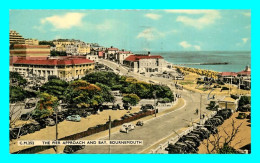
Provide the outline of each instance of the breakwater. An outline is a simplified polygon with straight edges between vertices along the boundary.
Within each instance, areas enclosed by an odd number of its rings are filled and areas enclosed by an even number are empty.
[[[188,63],[178,64],[174,64],[177,65],[225,65],[230,63],[227,62],[217,62],[213,63]]]

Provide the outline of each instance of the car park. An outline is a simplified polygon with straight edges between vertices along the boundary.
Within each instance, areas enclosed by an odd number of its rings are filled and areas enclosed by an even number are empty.
[[[70,116],[69,116],[65,119],[68,121],[80,122],[81,118],[79,115],[72,115]]]
[[[134,125],[130,123],[124,123],[120,129],[120,133],[121,132],[129,133],[128,132],[135,129],[135,125]]]

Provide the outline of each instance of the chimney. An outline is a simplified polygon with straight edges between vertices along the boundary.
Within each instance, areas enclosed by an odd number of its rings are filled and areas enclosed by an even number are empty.
[[[150,51],[148,51],[148,56],[150,56]]]
[[[110,47],[113,48],[113,46]]]
[[[121,50],[124,52],[124,49]]]

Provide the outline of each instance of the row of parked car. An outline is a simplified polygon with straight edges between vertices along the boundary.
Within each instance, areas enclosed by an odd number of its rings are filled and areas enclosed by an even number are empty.
[[[210,134],[215,134],[218,132],[217,127],[218,126],[222,124],[223,124],[224,120],[228,119],[232,114],[232,111],[229,109],[219,110],[218,112],[215,116],[207,120],[204,125],[200,125],[192,131],[189,133],[180,137],[178,141],[174,144],[169,144],[167,148],[165,148],[166,152],[167,150],[169,154],[182,154],[197,153],[200,142],[204,140],[205,139],[209,138]]]
[[[21,120],[27,120],[32,119],[35,121],[30,123],[14,127],[15,128],[10,128],[9,132],[10,136],[10,140],[19,138],[20,136],[28,134],[33,133],[40,130],[41,129],[46,128],[46,126],[54,126],[56,123],[56,113],[53,113],[52,115],[45,118],[39,118],[33,115],[31,114],[33,113],[26,113],[28,114],[24,114],[21,116]],[[78,122],[81,120],[81,117],[86,117],[91,115],[91,112],[88,112],[83,110],[79,111],[71,110],[70,109],[65,111],[59,112],[57,114],[57,123],[61,122],[65,120],[71,121]]]

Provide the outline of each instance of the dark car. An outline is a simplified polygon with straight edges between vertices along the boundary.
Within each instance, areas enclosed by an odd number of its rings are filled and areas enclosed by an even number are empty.
[[[41,129],[41,125],[37,122],[33,122],[30,124],[34,125],[35,129],[35,131],[39,131]]]
[[[240,110],[238,111],[247,112],[251,111],[251,104],[245,104],[247,105],[244,105],[238,109]]]
[[[77,151],[85,148],[85,145],[66,145],[63,152],[68,154],[73,153]]]
[[[25,129],[26,129],[28,134],[33,133],[34,133],[36,129],[35,130],[35,125],[30,123],[31,124],[26,124],[22,127]]]
[[[223,122],[224,122],[224,118],[222,116],[218,115],[214,116],[214,118],[218,118],[219,119]]]
[[[195,142],[198,147],[200,145],[200,141],[196,136],[190,135],[185,135],[179,140],[186,141],[184,140],[189,140]]]
[[[186,143],[188,145],[189,149],[190,150],[186,152],[190,153],[197,153],[198,147],[196,143],[192,141],[188,140],[185,140],[184,143]]]
[[[20,118],[20,119],[26,121],[28,120],[32,117],[32,113],[28,112],[29,113],[22,114]]]
[[[222,116],[225,120],[229,118],[232,114],[232,113],[231,109],[221,109],[223,110],[219,110],[217,114],[218,115]]]
[[[247,116],[247,114],[245,113],[239,113],[237,118],[240,119],[245,119]]]
[[[142,121],[138,121],[136,124],[136,126],[143,126],[144,124],[144,122]]]
[[[188,152],[186,150],[188,149],[187,145],[183,143],[178,143],[180,144],[175,143],[173,146],[173,144],[169,144],[167,148],[165,148],[166,152],[167,150],[169,154],[184,154]]]
[[[16,128],[18,127],[9,129],[9,134],[10,140],[13,139],[17,139],[18,137],[18,135],[20,128]]]
[[[41,129],[44,128],[46,128],[47,125],[46,124],[45,119],[44,119],[39,118],[34,120],[37,120],[35,121],[39,123]]]
[[[199,135],[199,139],[201,140],[205,139],[206,136],[205,135],[202,131],[197,130],[193,130],[192,132],[191,130],[191,134],[195,134]]]
[[[207,125],[203,126],[206,128],[211,132],[209,133],[215,134],[219,133],[218,132],[217,128],[215,126],[211,125]]]
[[[147,104],[143,106],[142,105],[141,110],[146,111],[144,110],[152,109],[153,110],[154,109],[153,105],[149,104]]]
[[[20,137],[20,136],[28,134],[27,127],[25,127],[23,125],[15,127],[10,130],[11,137],[16,138]]]

